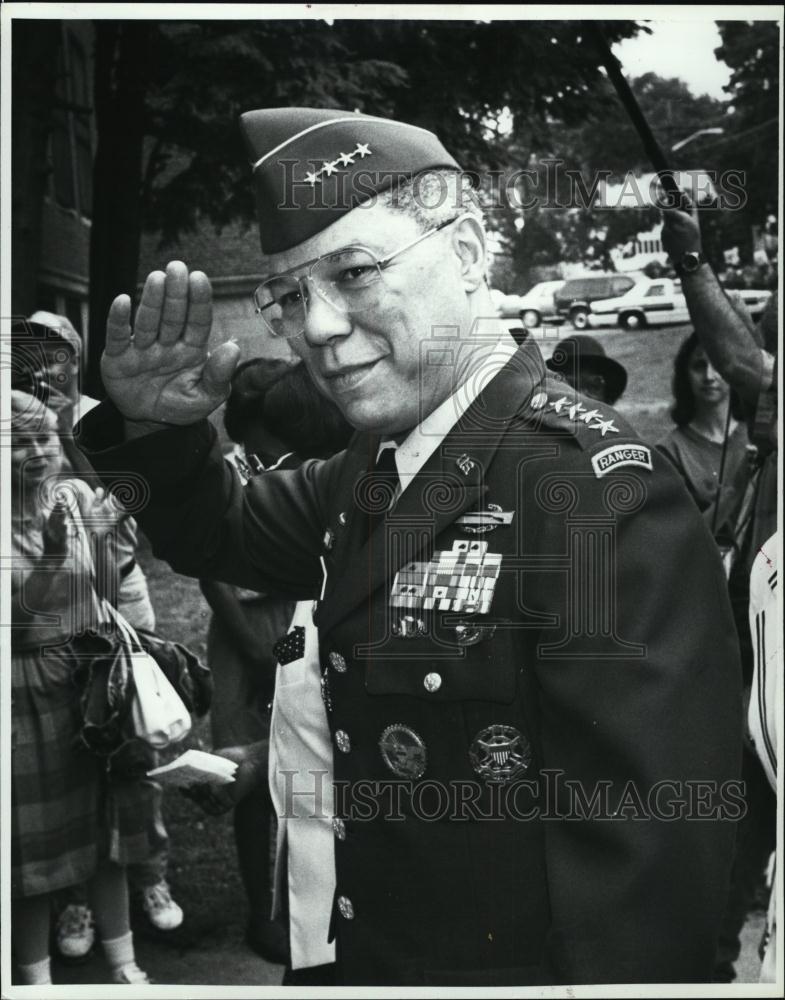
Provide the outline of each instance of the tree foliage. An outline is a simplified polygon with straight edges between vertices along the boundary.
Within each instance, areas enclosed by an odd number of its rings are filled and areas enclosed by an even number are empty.
[[[220,225],[236,219],[252,219],[253,209],[245,154],[236,125],[240,112],[253,108],[294,105],[344,108],[397,118],[435,131],[461,164],[479,172],[509,162],[509,145],[495,128],[502,113],[511,113],[515,133],[527,141],[548,131],[549,118],[577,123],[595,101],[600,80],[595,53],[582,40],[579,22],[376,21],[320,22],[277,21],[161,24],[152,58],[167,71],[149,91],[149,131],[156,145],[148,165],[146,222],[170,241],[205,217]],[[612,22],[611,38],[628,37],[638,29],[632,22]]]
[[[581,22],[307,21],[258,19],[251,21],[116,21],[106,31],[98,21],[96,65],[110,69],[96,75],[96,100],[107,112],[98,124],[99,150],[94,177],[95,203],[107,206],[92,228],[90,313],[91,339],[90,386],[97,392],[103,318],[113,296],[134,286],[136,275],[130,260],[138,259],[141,227],[161,233],[163,241],[173,241],[206,220],[217,226],[254,218],[248,167],[237,124],[238,114],[249,109],[292,105],[344,108],[397,118],[435,130],[458,160],[477,172],[509,161],[510,145],[498,124],[503,115],[511,112],[516,137],[547,135],[549,118],[575,123],[603,96],[596,93],[600,75],[595,54],[581,36]],[[606,28],[611,42],[632,35],[639,29],[632,21],[613,21]],[[135,165],[140,143],[146,155],[137,177],[112,167],[130,157]],[[125,116],[125,108],[143,94],[142,115]]]
[[[763,223],[767,214],[777,212],[779,164],[778,131],[780,87],[779,66],[780,31],[777,22],[718,22],[722,43],[714,53],[731,68],[731,79],[726,88],[730,101],[725,140],[717,145],[725,168],[743,170],[746,176],[747,215],[756,222]]]
[[[547,130],[539,132],[532,145],[522,146],[517,138],[511,139],[511,156],[525,162],[538,176],[536,205],[522,213],[526,224],[521,231],[513,213],[497,213],[496,224],[511,259],[504,271],[506,282],[515,281],[519,290],[538,280],[541,267],[567,261],[613,270],[609,249],[653,225],[659,217],[655,209],[603,208],[591,197],[600,181],[621,183],[630,174],[643,174],[652,170],[634,126],[620,105],[610,82],[604,76],[598,83],[593,98],[579,122],[550,118]],[[720,122],[726,110],[723,103],[707,96],[695,97],[684,82],[648,73],[630,81],[631,88],[649,124],[664,151],[701,127]],[[674,160],[674,167],[695,168],[705,165],[686,160]]]

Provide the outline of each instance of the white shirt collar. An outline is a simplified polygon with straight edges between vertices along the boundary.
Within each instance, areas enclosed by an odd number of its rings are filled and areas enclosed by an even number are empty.
[[[518,350],[517,343],[500,340],[489,355],[483,357],[480,372],[476,369],[470,372],[468,378],[415,428],[409,434],[399,446],[392,440],[381,441],[376,460],[386,448],[397,448],[395,458],[400,482],[399,495],[404,491],[487,384],[505,367]]]

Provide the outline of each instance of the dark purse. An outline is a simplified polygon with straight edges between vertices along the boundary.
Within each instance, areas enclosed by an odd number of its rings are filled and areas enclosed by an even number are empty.
[[[82,726],[78,738],[79,745],[106,760],[107,771],[119,777],[141,777],[157,763],[156,751],[136,736],[132,716],[135,687],[128,648],[117,632],[97,631],[83,634],[79,642],[79,660],[83,663],[80,672]],[[142,647],[155,661],[191,714],[205,716],[211,704],[213,685],[210,671],[186,646],[163,639],[151,632],[139,630],[137,634]]]

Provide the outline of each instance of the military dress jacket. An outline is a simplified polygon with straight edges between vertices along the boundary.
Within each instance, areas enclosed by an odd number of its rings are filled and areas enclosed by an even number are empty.
[[[86,419],[80,443],[109,485],[143,494],[144,509],[134,511],[159,556],[178,572],[313,601],[319,631],[323,691],[334,749],[336,892],[331,931],[336,940],[339,982],[350,984],[506,985],[710,981],[740,805],[741,706],[738,649],[720,558],[694,504],[668,461],[644,444],[612,409],[579,395],[546,372],[536,345],[524,344],[467,410],[390,511],[371,474],[380,441],[359,434],[346,451],[327,461],[257,476],[245,487],[221,456],[208,422],[122,442],[122,418],[106,403]]]

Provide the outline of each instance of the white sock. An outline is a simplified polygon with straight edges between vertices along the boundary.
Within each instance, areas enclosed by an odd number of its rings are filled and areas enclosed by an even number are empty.
[[[50,961],[50,956],[46,957],[36,962],[28,964],[18,964],[18,968],[23,985],[47,985],[52,984]]]
[[[132,931],[129,930],[126,934],[116,938],[101,941],[107,961],[113,969],[119,968],[135,961],[135,957]]]

